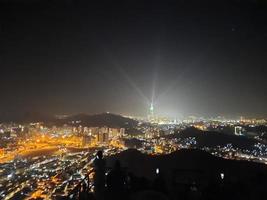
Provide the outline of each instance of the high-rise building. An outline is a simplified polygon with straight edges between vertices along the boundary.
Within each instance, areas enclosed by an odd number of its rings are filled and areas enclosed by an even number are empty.
[[[120,128],[120,137],[121,137],[125,136],[125,128]]]
[[[240,126],[235,126],[235,135],[242,135],[242,127]]]
[[[153,116],[154,114],[154,107],[153,103],[151,103],[150,108],[150,115]]]
[[[99,128],[97,127],[90,127],[89,130],[89,135],[96,136],[99,132]]]
[[[109,136],[108,132],[99,132],[97,136],[97,141],[100,143],[107,143],[109,140]]]
[[[84,134],[82,142],[83,146],[90,145],[91,143],[91,136],[85,135]]]
[[[109,129],[108,127],[102,127],[99,129],[99,133],[108,133]]]
[[[148,119],[149,121],[153,121],[154,119],[154,107],[153,103],[151,103],[149,109]]]
[[[83,129],[83,133],[89,133],[89,131],[88,127],[84,127]]]
[[[121,136],[120,135],[119,129],[115,128],[109,128],[109,137],[114,138]]]

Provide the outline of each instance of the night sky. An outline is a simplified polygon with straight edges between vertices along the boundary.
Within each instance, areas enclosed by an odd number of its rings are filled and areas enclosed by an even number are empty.
[[[214,116],[221,115],[232,117],[244,116],[251,117],[267,117],[267,8],[264,0],[191,0],[163,1],[149,0],[96,1],[99,2],[67,0],[51,1],[0,0],[0,15],[0,116],[15,116],[27,112],[37,112],[49,114],[96,113],[110,111],[110,112],[143,116],[147,115],[150,102],[154,101],[156,114],[178,117],[192,115]]]

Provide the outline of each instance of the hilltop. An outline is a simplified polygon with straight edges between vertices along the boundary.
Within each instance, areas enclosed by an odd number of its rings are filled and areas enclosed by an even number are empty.
[[[103,113],[99,114],[95,114],[93,115],[83,114],[73,115],[61,120],[57,120],[57,123],[60,124],[73,124],[73,122],[79,122],[79,125],[87,126],[92,127],[101,127],[105,126],[109,127],[118,128],[122,127],[125,128],[131,128],[137,125],[138,122],[132,119],[124,117],[120,115],[109,113]]]
[[[197,142],[196,146],[200,148],[205,147],[225,146],[227,144],[231,144],[235,147],[242,149],[250,147],[252,147],[254,144],[260,142],[255,139],[243,136],[239,136],[231,134],[227,134],[213,131],[202,131],[192,127],[191,127],[178,132],[177,132],[173,135],[166,136],[166,138],[173,138],[182,139],[192,137],[194,137]]]

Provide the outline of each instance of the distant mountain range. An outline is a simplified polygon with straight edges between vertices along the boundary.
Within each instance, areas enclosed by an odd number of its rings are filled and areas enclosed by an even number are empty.
[[[94,127],[101,127],[105,126],[109,127],[118,128],[122,127],[127,128],[132,128],[136,126],[138,122],[132,119],[124,117],[120,115],[109,113],[103,113],[90,115],[88,114],[84,114],[70,115],[63,118],[59,118],[55,116],[46,115],[36,112],[29,112],[17,117],[12,119],[8,118],[4,118],[0,119],[3,122],[17,122],[21,123],[40,122],[44,122],[48,124],[54,125],[60,125],[67,124],[75,126],[81,125],[85,126]]]
[[[85,114],[81,114],[70,116],[64,119],[58,120],[57,119],[57,123],[66,124],[72,124],[76,122],[79,122],[77,123],[84,126],[95,127],[102,127],[104,126],[116,128],[122,128],[120,127],[126,128],[130,128],[135,127],[138,123],[138,122],[132,119],[124,117],[120,115],[109,113],[103,113],[99,114],[91,115]]]

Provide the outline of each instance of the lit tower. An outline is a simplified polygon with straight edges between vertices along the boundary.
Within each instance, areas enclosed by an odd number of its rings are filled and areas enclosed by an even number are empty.
[[[150,108],[150,115],[153,116],[154,114],[154,107],[153,103],[151,103]]]
[[[148,118],[149,120],[153,120],[154,116],[154,106],[152,102],[150,105]]]

